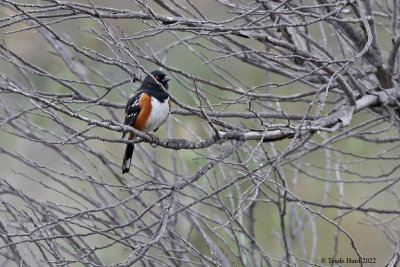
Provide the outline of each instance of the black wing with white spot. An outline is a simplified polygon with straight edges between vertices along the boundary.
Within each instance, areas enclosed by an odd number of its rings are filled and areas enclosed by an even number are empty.
[[[132,126],[132,125],[135,121],[141,109],[138,104],[139,104],[139,100],[143,92],[142,91],[138,91],[138,92],[131,96],[128,101],[125,110],[125,119],[124,124],[127,125]],[[124,135],[125,137],[125,132]]]

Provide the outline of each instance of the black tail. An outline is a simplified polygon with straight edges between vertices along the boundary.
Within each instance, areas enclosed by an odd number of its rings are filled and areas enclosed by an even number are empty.
[[[131,164],[134,147],[134,145],[132,144],[127,144],[124,156],[122,167],[122,172],[123,174],[127,172],[129,172],[130,166]]]

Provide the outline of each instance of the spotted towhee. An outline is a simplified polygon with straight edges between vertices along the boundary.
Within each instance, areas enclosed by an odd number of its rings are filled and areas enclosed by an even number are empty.
[[[170,80],[162,71],[156,70],[145,78],[141,86],[128,100],[125,110],[125,125],[129,125],[138,130],[146,132],[156,131],[166,120],[169,114],[170,108],[170,103],[168,94],[162,89],[161,85],[166,89],[168,89],[168,81]],[[129,172],[134,148],[134,144],[127,144],[122,166],[122,173]],[[123,139],[127,134],[128,140],[131,140],[135,137],[133,133],[129,132],[123,132]]]

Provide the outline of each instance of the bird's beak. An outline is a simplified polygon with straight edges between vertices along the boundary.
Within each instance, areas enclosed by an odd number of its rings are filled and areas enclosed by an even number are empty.
[[[166,76],[161,80],[161,84],[162,83],[169,81],[171,79],[167,76]]]

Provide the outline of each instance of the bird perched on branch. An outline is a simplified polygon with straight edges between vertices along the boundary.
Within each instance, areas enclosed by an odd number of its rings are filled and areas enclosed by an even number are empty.
[[[129,98],[125,110],[125,120],[124,124],[132,127],[140,131],[147,132],[156,131],[166,120],[169,114],[170,108],[170,102],[168,94],[164,89],[168,90],[168,82],[170,79],[161,70],[156,70],[147,75],[139,89]],[[134,145],[132,144],[127,144],[122,165],[122,174],[128,172],[131,164]],[[132,132],[124,132],[122,139],[127,136],[128,140],[132,140],[135,136]]]

